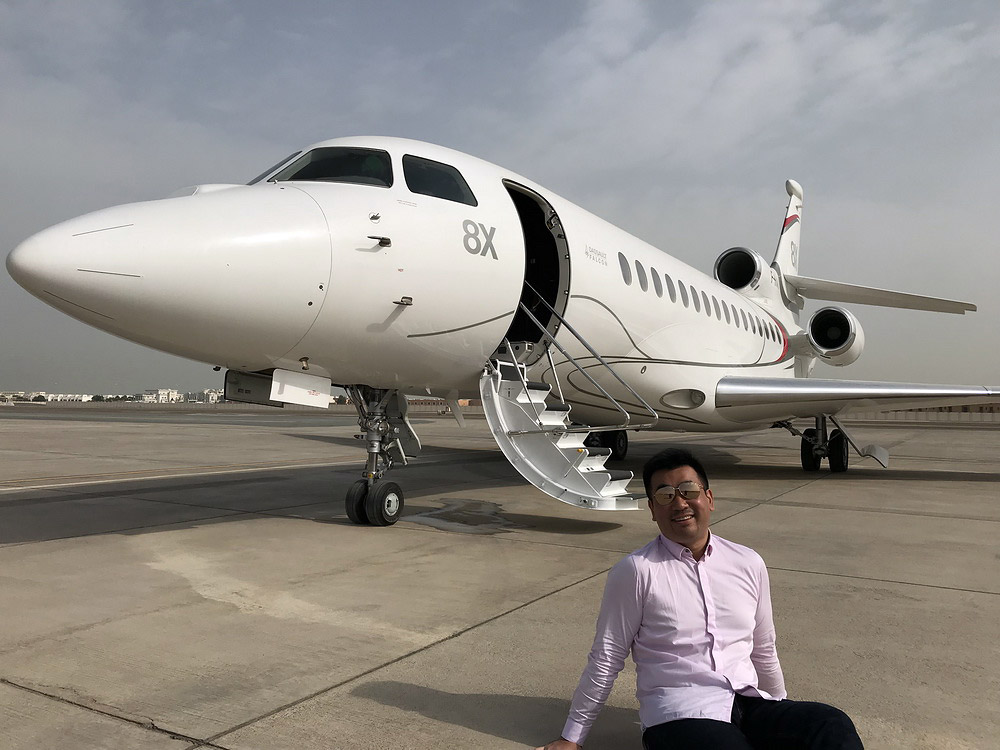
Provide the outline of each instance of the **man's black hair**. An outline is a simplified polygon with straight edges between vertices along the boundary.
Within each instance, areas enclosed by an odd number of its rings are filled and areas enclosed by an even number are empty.
[[[643,478],[645,490],[648,498],[653,499],[650,484],[652,475],[658,471],[665,470],[669,471],[684,466],[690,466],[697,474],[705,489],[709,489],[709,483],[707,475],[701,463],[689,450],[681,448],[668,448],[652,456],[645,464],[643,470]]]

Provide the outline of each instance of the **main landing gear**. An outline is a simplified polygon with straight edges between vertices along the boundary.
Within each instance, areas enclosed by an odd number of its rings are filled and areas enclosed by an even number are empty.
[[[593,448],[605,448],[610,450],[610,455],[608,460],[615,461],[623,461],[627,454],[629,443],[627,430],[616,430],[615,431],[599,432],[591,432],[588,436],[584,443],[585,446]]]
[[[779,422],[774,426],[781,427],[801,438],[800,453],[802,468],[808,472],[819,471],[823,458],[827,458],[831,473],[838,473],[847,471],[849,463],[849,454],[850,446],[846,435],[840,428],[827,433],[827,416],[821,415],[815,418],[816,427],[799,431],[788,422]]]
[[[406,457],[401,440],[406,439],[404,432],[409,432],[409,437],[416,440],[405,420],[405,398],[396,391],[371,388],[367,386],[347,386],[348,393],[358,412],[359,425],[365,434],[355,436],[367,442],[367,459],[363,477],[349,487],[345,500],[345,509],[350,520],[355,523],[388,526],[394,524],[402,514],[404,499],[401,488],[395,482],[381,481],[384,474],[390,470],[397,459],[406,464]]]

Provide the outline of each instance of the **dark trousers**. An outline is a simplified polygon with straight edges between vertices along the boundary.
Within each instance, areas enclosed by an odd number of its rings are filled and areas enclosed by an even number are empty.
[[[862,750],[863,745],[851,720],[843,711],[826,704],[788,700],[776,701],[737,695],[734,704],[731,723],[709,719],[683,719],[652,726],[644,731],[642,738],[644,750]]]

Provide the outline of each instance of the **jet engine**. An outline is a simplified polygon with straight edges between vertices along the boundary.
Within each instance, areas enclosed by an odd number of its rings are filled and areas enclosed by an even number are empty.
[[[735,290],[746,292],[752,290],[760,290],[761,279],[768,280],[770,276],[769,267],[763,257],[753,250],[743,247],[733,247],[724,251],[715,262],[714,275],[719,282]]]
[[[837,307],[827,307],[819,310],[810,317],[806,330],[806,335],[811,353],[828,364],[836,366],[843,366],[855,362],[861,355],[864,345],[864,335],[861,325],[855,316],[847,310]]]

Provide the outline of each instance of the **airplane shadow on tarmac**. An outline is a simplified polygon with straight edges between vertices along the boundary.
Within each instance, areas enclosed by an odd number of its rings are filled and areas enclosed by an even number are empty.
[[[827,478],[848,483],[852,479],[895,481],[957,481],[993,483],[1000,481],[1000,471],[962,471],[951,469],[940,459],[929,460],[931,468],[919,469],[882,468],[867,458],[862,466],[852,465],[845,473],[833,475],[825,468],[816,472],[806,472],[796,465],[769,465],[762,463],[750,463],[741,457],[741,449],[737,447],[731,451],[701,444],[686,445],[677,441],[650,444],[655,449],[646,451],[647,455],[628,460],[627,465],[622,467],[632,471],[641,478],[642,463],[659,449],[669,447],[687,448],[703,463],[710,479],[738,480],[742,478],[751,478],[755,480],[785,480],[799,478],[805,481]],[[851,458],[855,461],[861,460],[852,454]]]
[[[349,525],[343,506],[343,492],[357,477],[363,462],[354,465],[194,478],[138,479],[127,484],[94,485],[37,492],[25,487],[23,494],[0,497],[0,545],[113,533],[141,534],[166,528],[237,522],[268,516]],[[526,513],[513,513],[493,501],[498,495],[480,496],[479,489],[510,487],[533,492],[497,449],[442,448],[449,456],[435,456],[434,448],[426,453],[427,463],[415,462],[391,476],[405,488],[409,497],[403,519],[453,533],[495,534],[517,529],[529,529],[555,534],[598,534],[621,526],[586,513],[568,517],[547,512],[555,501],[536,492],[538,504]],[[847,488],[853,480],[891,482],[895,481],[1000,483],[1000,471],[960,471],[944,460],[928,460],[927,468],[886,470],[868,466],[854,467],[845,474],[805,473],[796,464],[774,465],[758,457],[753,464],[742,459],[740,451],[694,443],[689,446],[703,461],[711,479],[792,481],[802,485],[819,480],[843,483]],[[643,461],[666,445],[684,445],[678,441],[636,441],[627,460],[615,466],[636,473],[630,490],[641,493],[641,474]]]
[[[469,694],[452,693],[418,685],[393,681],[377,681],[362,685],[352,690],[352,695],[373,700],[383,705],[418,713],[430,719],[455,725],[531,747],[542,745],[558,737],[566,720],[570,696],[559,698],[480,693]],[[635,747],[642,746],[637,710],[605,705],[587,740],[588,749]],[[405,738],[401,738],[399,746],[406,746]]]

